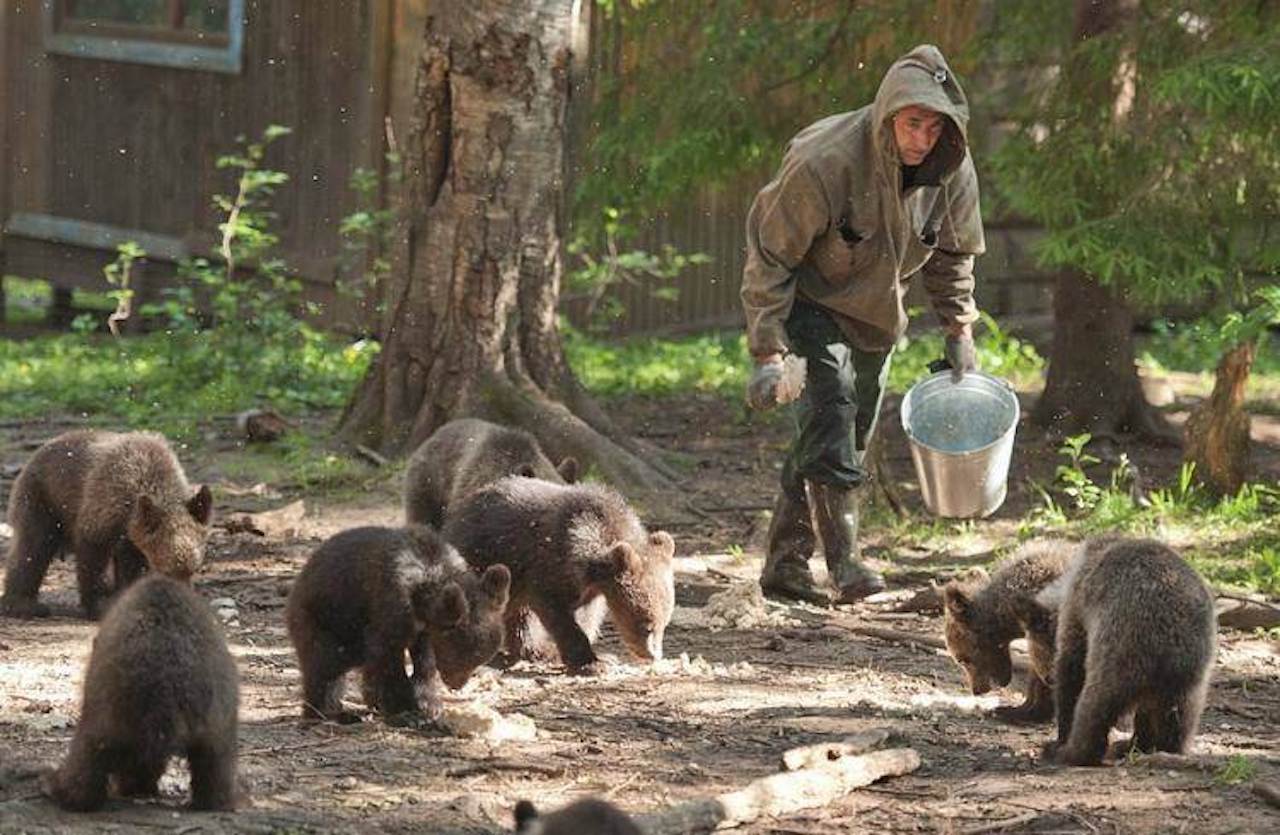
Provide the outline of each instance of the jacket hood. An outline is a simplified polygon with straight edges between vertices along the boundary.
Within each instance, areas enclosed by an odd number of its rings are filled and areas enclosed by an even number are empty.
[[[969,110],[965,94],[938,47],[926,44],[916,47],[896,61],[885,74],[872,105],[872,116],[877,156],[882,171],[892,171],[900,164],[890,118],[901,109],[914,105],[941,113],[947,117],[948,122],[939,141],[922,164],[919,176],[922,182],[937,182],[947,177],[958,168],[966,153]]]

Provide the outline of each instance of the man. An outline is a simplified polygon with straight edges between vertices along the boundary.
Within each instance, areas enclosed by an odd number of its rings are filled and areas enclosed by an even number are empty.
[[[859,507],[868,476],[862,460],[878,414],[891,351],[908,324],[903,302],[908,280],[919,271],[946,336],[946,356],[957,378],[976,367],[971,326],[978,316],[973,297],[973,259],[984,250],[976,174],[967,147],[968,106],[964,93],[937,47],[923,44],[896,61],[886,73],[872,105],[828,117],[801,131],[788,145],[780,171],[756,196],[747,218],[747,256],[741,294],[746,315],[748,343],[755,365],[746,398],[756,410],[776,406],[785,355],[792,352],[807,361],[806,383],[795,410],[797,434],[782,468],[782,491],[774,510],[761,584],[767,595],[824,603],[830,600],[814,583],[807,561],[820,541],[838,602],[852,602],[884,588],[884,578],[861,562],[857,545]]]

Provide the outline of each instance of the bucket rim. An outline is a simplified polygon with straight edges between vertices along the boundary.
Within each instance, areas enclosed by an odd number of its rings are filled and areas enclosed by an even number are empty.
[[[950,369],[931,374],[917,381],[904,393],[899,415],[901,424],[908,441],[937,454],[957,458],[965,458],[979,455],[1003,443],[1011,434],[1015,433],[1021,418],[1021,406],[1014,388],[1007,380],[982,371],[968,372],[965,376],[977,376],[1001,387],[1010,394],[1013,407],[1013,415],[1008,429],[989,443],[981,447],[961,452],[948,451],[928,443],[913,434],[908,423],[910,395],[918,388],[934,380],[952,375]]]

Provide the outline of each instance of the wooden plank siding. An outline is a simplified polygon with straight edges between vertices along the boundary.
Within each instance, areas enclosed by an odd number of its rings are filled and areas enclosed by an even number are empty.
[[[5,27],[10,58],[4,84],[9,103],[11,196],[3,217],[28,213],[174,237],[195,252],[206,252],[215,244],[218,216],[211,203],[213,194],[232,194],[234,174],[213,168],[218,156],[236,151],[237,136],[258,137],[270,123],[288,125],[294,132],[273,144],[264,163],[291,175],[272,204],[278,213],[283,255],[327,300],[341,254],[338,224],[356,205],[347,183],[356,166],[377,167],[382,159],[381,124],[386,78],[374,49],[386,39],[373,28],[388,25],[387,0],[320,4],[303,0],[248,0],[245,7],[244,68],[238,75],[45,53],[41,3],[15,0]],[[67,259],[57,245],[6,234],[5,250],[19,252],[23,272],[68,286],[102,287],[95,269],[85,274],[82,258]]]
[[[0,0],[0,225],[8,215],[10,171],[8,161],[10,156],[9,149],[9,85],[5,80],[12,77],[13,69],[8,62],[10,51],[9,43],[13,35],[10,23],[10,3]],[[5,296],[4,277],[6,273],[6,261],[3,238],[0,233],[0,319],[3,319],[6,301]]]
[[[687,200],[648,219],[632,247],[657,253],[667,243],[684,253],[701,252],[710,256],[710,263],[693,266],[672,282],[645,281],[621,285],[614,294],[622,303],[622,317],[608,322],[607,333],[628,334],[659,332],[677,333],[720,327],[740,327],[743,322],[739,297],[742,268],[745,260],[745,217],[755,193],[772,175],[745,176],[727,187],[702,189]],[[1052,306],[1050,277],[1036,265],[1031,247],[1042,231],[1020,224],[987,223],[987,252],[977,260],[975,296],[981,309],[998,317],[1010,314],[1046,314]],[[574,325],[587,326],[582,300],[571,295],[565,298],[565,311]],[[917,280],[908,293],[908,304],[927,308],[929,300]],[[662,300],[652,293],[657,286],[675,287],[679,294],[674,301]]]
[[[216,157],[235,151],[237,136],[258,137],[269,123],[288,125],[295,131],[272,146],[265,164],[290,174],[274,200],[284,259],[307,279],[308,296],[322,303],[332,303],[341,250],[338,223],[356,207],[347,181],[355,167],[385,171],[386,120],[401,142],[410,122],[421,39],[432,0],[246,0],[241,72],[229,74],[47,53],[41,0],[0,0],[0,225],[0,271],[48,279],[61,287],[106,288],[100,273],[118,239],[153,237],[152,251],[206,253],[215,246],[217,215],[210,202],[214,193],[231,194],[234,174],[213,169]],[[633,247],[658,252],[668,243],[681,252],[706,252],[711,262],[691,268],[673,283],[680,293],[674,302],[654,298],[651,282],[620,286],[613,292],[625,312],[607,330],[616,334],[740,325],[739,292],[746,212],[755,193],[773,173],[763,168],[722,186],[704,188],[649,217]],[[1048,287],[1027,253],[1033,230],[988,228],[989,254],[978,262],[978,301],[994,313],[1048,309]],[[985,0],[934,0],[940,15],[939,43],[952,47],[973,36]],[[173,264],[156,256],[144,268],[140,293],[145,299],[173,280]],[[582,300],[566,293],[562,307],[581,326]],[[625,56],[604,54],[599,38],[587,62],[624,61]],[[672,48],[661,40],[631,45],[637,49]],[[596,34],[608,23],[592,20]]]

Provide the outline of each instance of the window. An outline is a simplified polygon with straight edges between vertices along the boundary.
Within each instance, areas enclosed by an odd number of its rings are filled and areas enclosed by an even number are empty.
[[[240,71],[244,0],[46,0],[46,48],[51,52],[82,57],[235,73]]]

